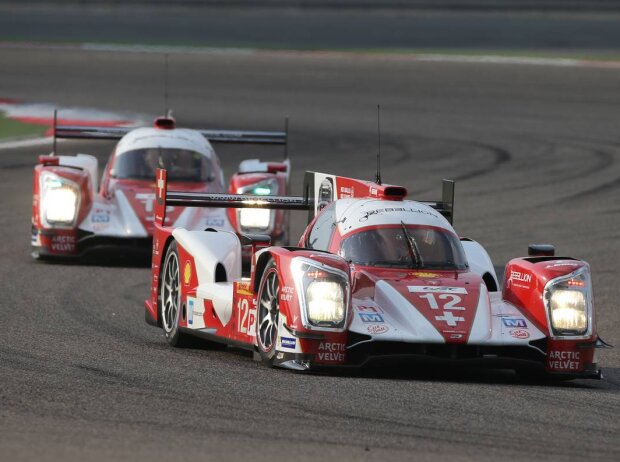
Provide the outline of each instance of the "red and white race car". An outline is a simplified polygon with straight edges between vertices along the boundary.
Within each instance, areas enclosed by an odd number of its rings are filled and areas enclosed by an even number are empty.
[[[595,359],[595,349],[607,346],[597,335],[589,264],[576,258],[556,257],[552,245],[530,245],[529,256],[511,260],[506,267],[502,290],[487,252],[474,240],[459,238],[452,226],[454,183],[444,180],[443,200],[436,202],[407,201],[405,188],[322,174],[307,171],[303,197],[265,196],[260,199],[245,195],[192,193],[167,190],[166,172],[161,170],[155,213],[151,293],[145,304],[147,322],[162,328],[169,344],[181,347],[196,338],[253,350],[256,358],[268,364],[301,371],[332,366],[385,365],[404,360],[450,360],[566,378],[601,378],[601,371]],[[176,206],[293,209],[309,210],[311,221],[296,247],[270,246],[268,237],[242,236],[222,230],[195,231],[164,225],[167,205]],[[241,245],[249,241],[253,247],[251,274],[243,278],[241,266]]]
[[[216,142],[274,144],[284,145],[286,152],[287,132],[232,131],[228,130],[196,130],[177,128],[173,118],[163,117],[156,119],[153,127],[135,128],[59,126],[54,128],[56,138],[119,140],[108,161],[99,185],[97,159],[90,155],[63,156],[53,155],[40,156],[34,172],[32,219],[32,245],[34,258],[79,256],[90,250],[121,246],[150,251],[153,232],[153,218],[156,183],[155,172],[157,168],[166,168],[169,180],[175,189],[184,191],[221,193],[227,190],[220,162],[211,144]],[[288,239],[288,217],[284,211],[256,210],[237,211],[218,208],[201,209],[170,206],[167,211],[167,225],[189,229],[219,228],[241,233],[258,232],[269,235],[275,242],[286,243]],[[228,187],[229,192],[260,195],[287,194],[290,162],[286,159],[282,162],[263,162],[253,159],[242,162],[237,173],[231,177]]]

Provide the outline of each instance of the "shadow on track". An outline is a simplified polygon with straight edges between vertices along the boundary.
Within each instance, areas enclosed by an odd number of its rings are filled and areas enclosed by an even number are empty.
[[[92,250],[77,258],[49,257],[40,258],[38,261],[51,266],[58,265],[90,266],[120,268],[149,268],[151,264],[151,254],[146,252],[129,249],[119,249]]]

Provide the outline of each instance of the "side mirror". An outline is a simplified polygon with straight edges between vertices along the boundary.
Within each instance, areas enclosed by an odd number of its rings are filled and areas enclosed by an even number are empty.
[[[536,257],[543,256],[555,256],[555,246],[548,244],[530,244],[528,247],[528,256]]]

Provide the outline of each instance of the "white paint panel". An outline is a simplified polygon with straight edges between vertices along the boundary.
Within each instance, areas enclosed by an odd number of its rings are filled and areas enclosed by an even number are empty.
[[[121,189],[117,189],[114,196],[117,202],[121,218],[122,235],[126,237],[149,237],[144,227]]]
[[[377,337],[384,339],[391,337],[396,340],[421,342],[430,343],[445,343],[444,337],[439,332],[415,307],[415,306],[386,281],[378,281],[375,287],[375,303],[381,308],[383,315],[393,327],[394,332],[390,333],[378,334]]]
[[[481,284],[480,289],[480,294],[475,316],[469,336],[468,343],[473,344],[480,343],[484,343],[490,339],[492,334],[491,313],[491,307],[489,301],[488,292],[485,284]]]
[[[439,227],[454,232],[453,228],[449,223],[439,212],[428,206],[418,202],[408,200],[396,201],[373,199],[339,199],[336,204],[336,218],[341,235],[345,235],[363,227],[385,225],[398,225],[402,222],[407,224]]]
[[[230,320],[232,315],[233,291],[233,282],[220,282],[218,283],[208,283],[200,284],[197,289],[197,296],[201,299],[206,300],[210,300],[218,317],[223,325],[227,325]]]
[[[127,133],[118,143],[116,149],[116,155],[119,156],[128,151],[139,149],[146,149],[155,147],[184,149],[194,151],[202,154],[209,158],[214,158],[214,151],[209,142],[199,132],[189,129],[178,129],[166,130],[146,127],[144,128],[138,128]]]

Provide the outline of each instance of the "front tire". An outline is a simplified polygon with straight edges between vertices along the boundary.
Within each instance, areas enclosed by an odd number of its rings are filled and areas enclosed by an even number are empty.
[[[160,287],[159,312],[164,335],[168,343],[174,347],[181,347],[189,345],[189,341],[188,336],[180,332],[179,327],[179,320],[182,306],[181,300],[180,268],[178,251],[176,242],[173,241],[168,248],[164,261],[164,265],[161,272],[160,279]]]
[[[277,268],[275,263],[272,259],[267,265],[262,277],[258,294],[258,306],[256,334],[258,352],[262,361],[267,364],[272,365],[275,355],[278,330],[279,316],[279,281]]]

